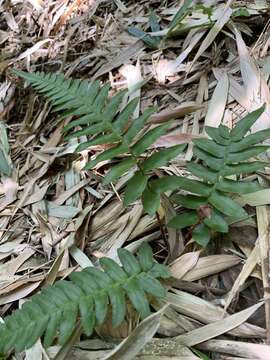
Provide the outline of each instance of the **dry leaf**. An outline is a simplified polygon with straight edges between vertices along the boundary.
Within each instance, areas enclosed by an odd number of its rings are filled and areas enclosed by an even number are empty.
[[[182,279],[186,273],[196,266],[197,263],[199,258],[200,252],[201,251],[197,251],[197,252],[186,253],[175,260],[170,264],[170,269],[171,273],[174,277],[178,279]]]
[[[238,257],[233,255],[226,255],[212,255],[204,257],[201,257],[193,268],[185,274],[182,280],[191,281],[197,280],[202,278],[213,274],[218,273],[238,264],[242,260]]]

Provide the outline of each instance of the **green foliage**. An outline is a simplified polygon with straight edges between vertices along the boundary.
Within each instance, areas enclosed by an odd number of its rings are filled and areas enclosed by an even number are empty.
[[[247,214],[243,208],[231,198],[231,194],[241,194],[253,192],[261,189],[260,185],[255,182],[248,182],[237,180],[236,175],[244,173],[249,173],[261,169],[269,164],[257,161],[247,162],[250,158],[258,155],[268,149],[268,146],[256,145],[270,137],[270,129],[260,131],[250,135],[245,136],[251,127],[264,111],[264,106],[243,118],[231,131],[226,127],[222,125],[218,128],[206,127],[206,132],[213,139],[198,139],[194,140],[195,147],[193,151],[197,158],[202,161],[202,165],[193,162],[187,165],[188,170],[195,176],[202,179],[201,181],[180,177],[172,178],[171,176],[156,180],[150,181],[151,189],[157,194],[170,190],[175,190],[180,188],[193,194],[184,195],[180,194],[172,195],[171,200],[175,203],[181,205],[185,208],[190,210],[174,217],[167,226],[180,229],[191,226],[193,239],[202,246],[206,246],[211,237],[211,232],[228,232],[228,226],[226,217],[237,219],[245,218]],[[152,206],[149,212],[153,213],[156,209]],[[234,179],[229,179],[228,176],[234,176]]]
[[[138,103],[138,99],[134,99],[121,110],[119,110],[125,93],[123,90],[110,98],[108,95],[109,89],[108,85],[101,86],[99,82],[89,83],[85,81],[67,79],[62,75],[38,73],[34,74],[18,71],[14,72],[31,83],[35,88],[49,99],[53,106],[55,111],[63,111],[63,117],[72,116],[78,116],[78,119],[72,121],[65,127],[64,132],[70,132],[66,139],[83,136],[92,136],[91,140],[80,144],[77,151],[81,151],[93,145],[114,144],[109,149],[104,151],[86,165],[84,169],[91,169],[102,161],[114,159],[125,154],[129,155],[127,159],[118,163],[110,168],[104,179],[104,184],[109,184],[134,167],[137,171],[127,184],[124,201],[125,205],[130,204],[141,196],[144,191],[148,191],[148,172],[166,164],[184,150],[185,145],[178,145],[165,150],[157,151],[147,159],[139,158],[159,137],[165,134],[170,125],[168,123],[144,130],[151,115],[156,109],[150,107],[140,116],[136,119],[132,119],[133,113]],[[81,130],[73,131],[80,126]]]
[[[143,319],[150,314],[149,297],[164,298],[166,291],[157,278],[166,278],[170,276],[167,267],[154,261],[151,249],[148,244],[143,244],[139,249],[137,257],[125,249],[119,249],[118,254],[122,267],[110,258],[100,258],[100,264],[104,271],[94,267],[89,267],[80,272],[74,272],[69,276],[70,280],[60,280],[53,285],[45,288],[38,294],[34,295],[31,300],[24,303],[21,309],[17,310],[11,315],[5,318],[5,324],[0,324],[0,352],[5,353],[13,349],[19,352],[32,346],[39,337],[43,337],[43,343],[45,347],[50,346],[57,337],[61,345],[69,339],[78,321],[81,321],[83,329],[86,335],[90,336],[96,326],[101,324],[105,321],[109,305],[112,310],[112,325],[116,326],[121,324],[125,317],[127,298]]]
[[[180,9],[177,12],[169,25],[167,36],[168,37],[174,30],[177,25],[180,24],[183,19],[187,16],[189,9],[193,2],[193,0],[184,0],[184,2]]]
[[[152,215],[158,210],[162,193],[181,189],[189,194],[173,194],[172,201],[191,211],[180,213],[169,222],[169,226],[181,229],[187,227],[191,228],[194,240],[205,247],[214,231],[223,233],[228,231],[227,217],[234,221],[245,218],[247,214],[241,206],[233,200],[233,194],[244,194],[256,191],[261,189],[258,183],[241,181],[237,176],[253,172],[264,168],[268,163],[250,160],[268,149],[268,146],[257,145],[270,137],[270,129],[263,130],[252,134],[246,135],[264,110],[264,106],[243,118],[232,130],[222,124],[218,128],[206,127],[206,131],[209,137],[194,140],[193,154],[198,160],[188,163],[187,168],[196,179],[173,175],[150,180],[151,171],[166,164],[184,150],[185,145],[178,145],[154,152],[150,157],[141,156],[160,136],[164,135],[171,124],[167,123],[154,127],[149,125],[148,121],[155,108],[147,108],[144,113],[136,119],[132,119],[133,113],[137,105],[137,99],[133,100],[120,110],[125,91],[121,91],[112,97],[108,96],[109,89],[108,85],[101,86],[98,81],[90,84],[85,81],[66,79],[61,75],[29,74],[17,71],[16,73],[28,81],[51,101],[55,111],[64,111],[63,116],[78,116],[76,120],[71,121],[65,128],[65,132],[70,132],[66,139],[75,137],[88,136],[90,140],[79,145],[78,152],[90,146],[110,144],[110,148],[102,152],[86,165],[85,169],[91,169],[102,161],[111,160],[116,161],[119,156],[125,155],[125,160],[118,162],[112,166],[104,178],[104,185],[117,180],[120,176],[134,168],[134,173],[126,185],[124,200],[125,206],[140,198],[147,213]],[[191,2],[186,1],[182,10],[177,13],[177,19],[185,14]]]
[[[146,32],[136,27],[129,26],[127,30],[132,35],[140,39],[149,47],[154,49],[158,48],[161,40],[161,37],[157,36],[152,36]],[[155,13],[156,12],[151,11],[149,17],[149,26],[152,32],[157,32],[161,30],[160,28],[158,19]]]
[[[12,171],[11,162],[9,155],[9,145],[7,131],[6,127],[4,123],[5,122],[0,121],[0,174],[2,173],[7,176],[10,176]]]

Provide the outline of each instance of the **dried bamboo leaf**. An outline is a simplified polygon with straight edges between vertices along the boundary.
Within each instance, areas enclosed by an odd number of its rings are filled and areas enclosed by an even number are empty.
[[[167,293],[166,301],[174,307],[178,311],[183,314],[201,322],[207,324],[218,321],[224,318],[224,313],[223,309],[219,307],[214,305],[207,301],[201,298],[179,290],[173,289],[174,293]],[[246,337],[250,338],[259,336],[265,338],[265,330],[257,326],[245,323],[230,331],[229,334],[239,337]]]
[[[218,273],[234,266],[240,263],[241,259],[234,255],[209,255],[211,256],[201,257],[193,268],[185,274],[182,280],[191,281],[195,281],[210,275]]]
[[[164,307],[157,312],[151,315],[141,322],[131,334],[115,348],[112,352],[105,356],[103,360],[132,360],[152,338],[158,329],[160,323],[160,319],[166,307]]]
[[[203,343],[198,346],[200,349],[205,350],[228,354],[238,356],[247,359],[251,358],[253,360],[265,360],[270,358],[270,346],[268,345],[250,343],[225,340],[210,340],[204,343]]]
[[[262,278],[264,290],[265,304],[265,314],[267,334],[267,341],[270,342],[270,305],[269,292],[270,284],[269,275],[270,265],[269,261],[270,251],[270,245],[269,230],[270,224],[269,211],[269,207],[265,206],[256,207],[258,227],[259,252],[260,258]]]
[[[223,12],[221,14],[214,25],[211,29],[206,37],[201,44],[199,49],[194,58],[192,64],[193,65],[197,60],[211,44],[227,22],[228,22],[233,12],[231,8],[230,7],[231,2],[232,4],[232,0],[229,0],[226,5]]]
[[[229,87],[229,83],[228,76],[225,72],[219,80],[211,98],[205,118],[205,126],[207,126],[218,127],[222,121],[227,102]]]
[[[193,252],[187,253],[174,260],[170,265],[170,269],[171,273],[174,277],[178,279],[182,279],[186,274],[188,272],[193,268],[195,267],[198,261],[200,253],[200,251],[196,251],[198,252]]]
[[[224,307],[224,311],[226,311],[234,298],[239,291],[240,288],[245,282],[251,274],[256,266],[259,260],[259,252],[258,241],[257,241],[251,253],[247,259],[237,278],[234,282],[233,286],[229,293]]]
[[[222,334],[226,333],[240,325],[246,321],[250,316],[254,314],[259,307],[263,305],[263,303],[258,303],[246,309],[218,321],[201,327],[197,329],[193,330],[186,334],[178,336],[175,340],[180,343],[190,347],[196,345],[205,341],[216,337]]]

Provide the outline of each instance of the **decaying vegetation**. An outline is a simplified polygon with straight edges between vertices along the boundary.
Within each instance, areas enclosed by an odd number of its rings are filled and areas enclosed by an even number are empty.
[[[168,123],[166,130],[141,154],[143,158],[181,144],[181,152],[156,168],[149,168],[152,181],[169,176],[180,176],[194,181],[199,176],[187,164],[199,158],[194,146],[200,147],[207,135],[207,127],[217,128],[221,123],[234,130],[244,116],[260,108],[264,110],[250,130],[251,134],[270,128],[269,57],[269,3],[263,0],[237,1],[119,1],[16,0],[0,2],[0,133],[0,169],[1,175],[0,224],[0,315],[3,320],[34,294],[84,268],[96,266],[104,256],[117,261],[117,250],[122,247],[135,253],[142,243],[150,243],[156,262],[167,264],[173,277],[166,281],[167,293],[165,302],[153,301],[152,306],[153,314],[140,322],[137,314],[130,310],[120,326],[113,328],[110,321],[98,326],[91,338],[81,336],[81,327],[78,323],[67,341],[61,346],[56,342],[46,350],[39,340],[26,352],[26,359],[160,359],[270,359],[269,250],[269,173],[267,152],[252,154],[255,161],[263,161],[265,166],[238,173],[242,183],[260,185],[260,190],[237,195],[234,200],[245,209],[247,216],[240,221],[231,221],[228,233],[217,234],[203,249],[189,228],[169,227],[167,222],[184,209],[178,197],[177,206],[171,201],[167,192],[155,214],[145,212],[141,200],[124,201],[125,186],[133,175],[132,167],[106,183],[102,180],[116,164],[126,161],[128,154],[119,152],[117,160],[109,157],[97,162],[96,158],[111,147],[114,141],[93,143],[76,153],[78,146],[90,139],[83,133],[65,139],[63,132],[75,118],[72,114],[60,115],[34,90],[20,79],[13,70],[62,74],[66,77],[107,83],[110,98],[122,90],[121,110],[132,101],[133,120],[150,107],[155,107],[149,117],[148,129]],[[10,354],[12,359],[25,355]],[[91,170],[84,168],[92,160]]]

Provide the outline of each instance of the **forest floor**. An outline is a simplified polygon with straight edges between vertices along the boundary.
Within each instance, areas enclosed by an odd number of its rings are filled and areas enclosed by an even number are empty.
[[[138,111],[143,112],[150,104],[157,107],[157,116],[160,121],[174,120],[174,125],[169,133],[156,142],[154,147],[161,148],[183,143],[189,144],[184,154],[158,170],[160,173],[188,175],[186,164],[192,157],[192,139],[202,136],[204,125],[217,126],[222,122],[231,128],[242,117],[265,102],[270,109],[270,93],[268,85],[270,74],[270,6],[268,0],[231,1],[195,1],[141,0],[136,1],[60,0],[0,0],[0,170],[9,172],[10,176],[2,174],[0,185],[0,316],[3,318],[41,288],[69,275],[72,271],[92,265],[102,256],[114,257],[119,246],[134,251],[144,240],[150,243],[158,261],[168,264],[175,279],[166,301],[172,305],[165,310],[156,335],[147,336],[147,326],[129,338],[127,344],[121,348],[122,353],[112,354],[112,340],[120,340],[131,334],[133,324],[127,322],[117,329],[107,326],[98,330],[99,338],[67,344],[65,350],[54,358],[60,360],[65,352],[68,359],[129,359],[133,350],[135,359],[229,359],[270,360],[269,247],[270,214],[269,209],[270,189],[243,198],[243,203],[248,205],[250,219],[232,225],[228,234],[218,237],[204,250],[179,230],[165,228],[165,220],[175,211],[170,204],[164,205],[158,217],[145,215],[140,200],[125,209],[122,200],[124,186],[128,179],[128,173],[113,185],[103,186],[101,180],[109,162],[104,162],[91,171],[82,170],[87,161],[102,150],[101,146],[92,147],[79,155],[74,152],[80,139],[64,141],[62,131],[65,123],[35,91],[12,73],[13,68],[31,72],[38,71],[62,73],[69,77],[110,82],[112,92],[127,88],[140,98]],[[27,354],[27,360],[51,359],[60,350],[56,345],[45,352],[39,341]],[[262,172],[252,174],[249,178],[269,186],[269,168]],[[256,124],[256,131],[270,127],[270,117],[267,112]],[[148,346],[142,352],[138,339],[147,337]]]

